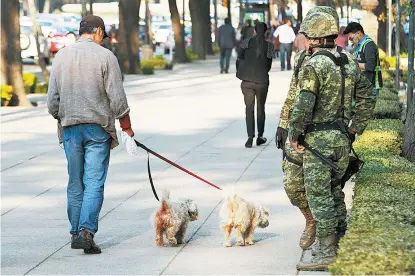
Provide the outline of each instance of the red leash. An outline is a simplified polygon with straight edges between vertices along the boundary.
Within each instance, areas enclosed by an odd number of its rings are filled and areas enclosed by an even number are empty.
[[[179,169],[196,178],[204,182],[217,189],[222,190],[221,188],[210,182],[193,173],[177,164],[170,160],[162,156],[148,148],[146,146],[135,140],[134,140],[137,146],[138,146],[147,151],[147,153],[150,153],[162,160]],[[159,200],[159,199],[155,190],[151,175],[150,167],[149,162],[149,157],[148,160],[148,172],[150,183],[151,183],[153,192],[157,200]]]

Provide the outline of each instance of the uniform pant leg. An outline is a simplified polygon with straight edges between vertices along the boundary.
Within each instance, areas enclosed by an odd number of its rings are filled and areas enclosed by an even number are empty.
[[[287,139],[284,150],[287,156],[287,159],[290,159],[292,161],[285,160],[283,165],[283,169],[284,177],[283,175],[284,188],[287,195],[292,205],[297,207],[301,209],[308,209],[308,202],[305,188],[304,184],[304,180],[303,167],[299,165],[291,162],[294,160],[298,163],[303,163],[303,153],[297,153],[291,146],[288,139]]]
[[[347,147],[339,147],[333,148],[319,149],[320,153],[336,162],[336,163],[342,170],[337,174],[332,174],[332,169],[327,165],[321,162],[321,160],[308,151],[305,151],[303,160],[305,189],[307,193],[309,205],[316,223],[316,233],[318,238],[325,237],[335,233],[338,222],[338,210],[341,210],[342,201],[344,204],[344,193],[342,198],[337,188],[333,189],[332,177],[337,178],[341,175],[343,175],[347,167],[348,159]]]

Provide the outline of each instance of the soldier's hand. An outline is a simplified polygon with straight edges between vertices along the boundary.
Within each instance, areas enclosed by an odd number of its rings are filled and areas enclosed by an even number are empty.
[[[305,148],[303,148],[305,147],[297,143],[299,142],[296,141],[292,141],[290,142],[292,147],[296,152],[300,152],[304,151]]]

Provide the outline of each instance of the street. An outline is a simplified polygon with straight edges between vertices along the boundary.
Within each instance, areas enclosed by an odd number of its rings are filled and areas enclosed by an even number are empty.
[[[218,214],[222,197],[220,191],[150,155],[151,168],[155,187],[160,196],[163,189],[169,190],[171,199],[190,197],[198,204],[200,219],[189,224],[185,245],[159,248],[155,244],[155,234],[150,218],[159,205],[152,193],[147,174],[147,155],[143,150],[140,156],[129,156],[121,145],[112,151],[103,207],[95,240],[104,252],[100,255],[88,256],[81,250],[70,249],[69,224],[66,213],[66,195],[67,175],[64,151],[58,144],[55,121],[48,113],[45,104],[33,109],[1,108],[2,186],[1,202],[2,274],[159,274],[246,274],[278,274],[293,275],[297,274],[296,265],[303,253],[297,243],[304,226],[304,219],[299,211],[291,205],[284,191],[281,166],[282,152],[276,148],[274,137],[280,110],[287,92],[292,71],[280,72],[279,62],[275,61],[270,74],[271,81],[266,106],[265,136],[269,139],[265,145],[246,149],[245,107],[239,81],[235,76],[234,61],[229,74],[220,74],[217,59],[178,66],[171,72],[164,71],[148,78],[126,76],[125,88],[131,110],[131,119],[136,139],[151,149],[215,184],[221,187],[236,185],[237,192],[245,198],[267,207],[270,212],[270,227],[255,230],[253,246],[224,248]]]

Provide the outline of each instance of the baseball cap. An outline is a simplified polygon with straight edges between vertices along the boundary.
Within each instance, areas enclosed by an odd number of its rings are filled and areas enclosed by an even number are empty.
[[[80,28],[83,27],[88,27],[101,28],[104,33],[104,38],[109,37],[105,30],[105,25],[103,20],[101,17],[92,15],[88,15],[84,17],[83,17],[81,22],[80,23]]]
[[[359,23],[355,22],[352,22],[348,24],[344,32],[342,33],[344,34],[355,33],[359,31],[363,33],[364,33],[363,27]]]

